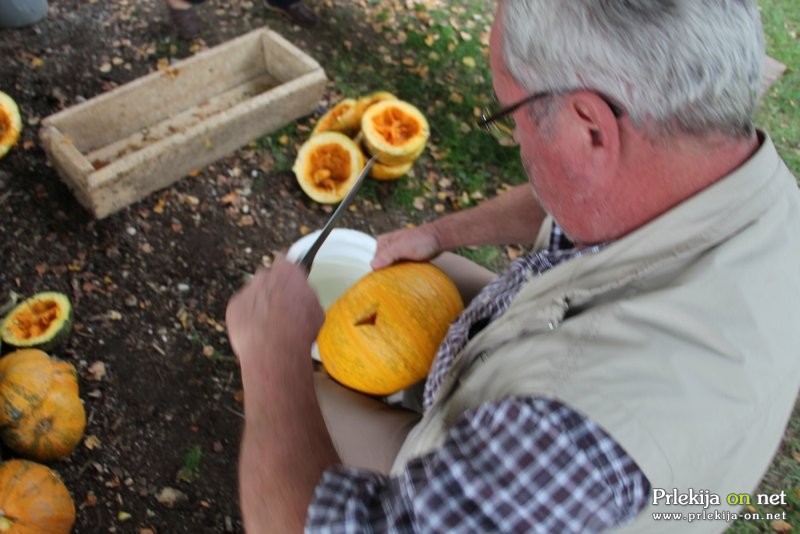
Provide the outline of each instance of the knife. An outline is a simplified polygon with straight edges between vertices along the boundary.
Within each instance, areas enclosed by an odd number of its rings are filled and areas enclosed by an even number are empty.
[[[299,264],[305,268],[306,273],[310,273],[311,268],[316,254],[338,220],[355,197],[358,191],[376,160],[376,156],[372,156],[367,162],[353,185],[324,226],[312,245],[306,252]]]

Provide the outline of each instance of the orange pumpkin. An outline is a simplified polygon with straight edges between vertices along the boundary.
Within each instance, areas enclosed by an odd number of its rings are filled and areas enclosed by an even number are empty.
[[[57,474],[46,466],[31,461],[14,459],[0,464],[0,532],[7,534],[69,534],[76,518],[75,505],[69,492]]]
[[[43,351],[36,349],[21,349],[0,358],[0,426],[16,422],[26,413],[39,404],[45,397],[50,388],[53,376],[51,358]]]
[[[0,90],[0,158],[2,158],[18,141],[22,127],[22,123],[19,109],[15,101],[8,95]]]
[[[40,404],[16,422],[0,429],[4,443],[13,451],[25,457],[44,462],[55,460],[68,456],[80,442],[86,425],[86,413],[81,399],[67,388],[61,387],[54,387]]]
[[[345,98],[338,103],[321,117],[312,131],[312,136],[316,135],[323,132],[332,131],[343,133],[347,135],[351,135],[357,132],[359,125],[355,112],[357,101],[352,98]]]
[[[328,373],[340,383],[362,392],[375,395],[388,395],[412,385],[426,376],[436,352],[452,321],[464,308],[458,290],[446,274],[432,264],[405,262],[372,272],[363,277],[336,300],[328,310],[317,340],[321,359]]]

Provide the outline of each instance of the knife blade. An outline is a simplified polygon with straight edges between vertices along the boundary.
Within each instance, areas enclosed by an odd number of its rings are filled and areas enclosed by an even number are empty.
[[[372,156],[367,162],[351,188],[335,210],[322,229],[319,235],[311,246],[306,252],[298,264],[305,268],[307,274],[310,273],[313,262],[317,253],[329,234],[348,206],[352,202],[365,179],[376,160],[376,156]]]

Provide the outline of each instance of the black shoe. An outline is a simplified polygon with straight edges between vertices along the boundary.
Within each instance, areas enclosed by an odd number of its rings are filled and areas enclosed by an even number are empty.
[[[193,8],[185,9],[177,9],[167,5],[171,21],[180,38],[188,41],[193,39],[199,35],[199,21],[196,13]]]
[[[274,5],[267,1],[267,6],[271,9],[279,12],[285,15],[293,22],[299,25],[311,27],[318,23],[318,18],[310,8],[305,5],[300,1],[298,1],[287,6]]]

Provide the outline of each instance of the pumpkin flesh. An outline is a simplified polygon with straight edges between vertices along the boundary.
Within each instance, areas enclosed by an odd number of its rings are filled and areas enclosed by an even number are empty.
[[[365,145],[369,153],[377,156],[380,162],[387,165],[398,165],[411,162],[421,154],[429,136],[429,126],[426,118],[416,107],[404,101],[398,100],[385,100],[377,103],[368,108],[363,115],[361,126]]]
[[[311,136],[330,131],[340,132],[349,135],[355,133],[359,126],[358,122],[354,120],[355,116],[354,113],[357,103],[355,99],[351,98],[346,98],[338,103],[321,117],[312,131]]]
[[[364,166],[363,154],[354,141],[341,133],[333,132],[324,132],[308,139],[301,147],[294,165],[293,170],[302,189],[313,199],[322,203],[335,203],[340,201],[348,192],[356,180],[360,171]]]
[[[451,280],[433,264],[408,262],[398,264],[372,272],[363,277],[330,306],[317,340],[321,359],[329,375],[346,386],[371,395],[388,395],[412,385],[426,376],[438,348],[452,321],[464,307],[457,289]]]
[[[14,459],[0,464],[0,532],[11,534],[69,534],[76,518],[75,505],[69,492],[57,474],[45,466],[30,461]]]
[[[61,343],[70,332],[72,316],[72,307],[68,298],[61,293],[53,292],[43,292],[30,297],[12,309],[0,324],[0,336],[4,342],[15,347],[26,348],[38,348],[45,351],[53,349]]]
[[[0,90],[0,159],[17,143],[22,127],[22,123],[19,109],[15,101],[8,95]]]

